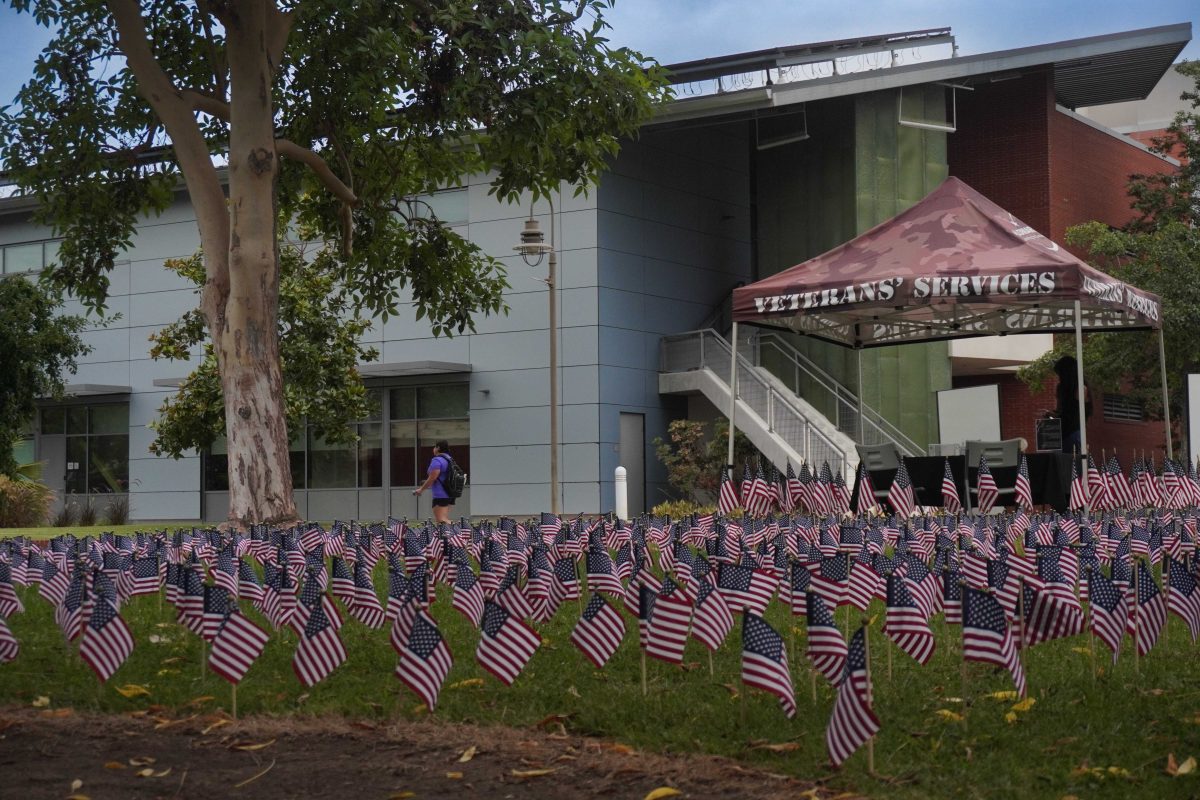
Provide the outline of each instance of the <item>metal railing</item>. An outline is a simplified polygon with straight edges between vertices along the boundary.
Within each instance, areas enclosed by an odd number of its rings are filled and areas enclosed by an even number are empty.
[[[810,420],[809,415],[797,402],[795,395],[781,392],[757,371],[745,352],[751,343],[743,342],[740,347],[736,394],[767,426],[768,430],[779,436],[809,463],[818,464],[827,460],[835,471],[844,471],[847,465],[857,461],[857,454],[846,451]],[[662,337],[660,345],[660,371],[669,373],[708,369],[728,386],[731,355],[729,342],[711,328]]]
[[[898,447],[902,455],[913,456],[925,455],[925,450],[877,411],[863,404],[862,424],[860,433],[858,396],[822,369],[777,333],[755,329],[749,340],[753,364],[764,366],[796,392],[826,414],[839,430],[861,444],[870,445],[892,443]],[[764,363],[764,355],[774,355],[782,364],[769,365]]]

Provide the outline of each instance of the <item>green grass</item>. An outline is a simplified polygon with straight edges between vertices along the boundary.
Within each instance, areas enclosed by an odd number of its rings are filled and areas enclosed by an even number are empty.
[[[198,521],[138,521],[137,523],[117,526],[102,524],[84,527],[78,526],[56,527],[0,528],[0,539],[24,536],[36,540],[45,540],[69,533],[79,537],[90,535],[95,536],[105,532],[120,534],[129,534],[141,531],[162,530],[173,531],[177,528],[189,529],[206,525]]]
[[[482,670],[473,657],[478,634],[449,604],[449,591],[440,586],[433,612],[456,658],[434,716],[445,720],[530,726],[558,714],[571,732],[611,738],[644,750],[715,753],[807,779],[827,778],[832,788],[859,791],[875,797],[1062,797],[1101,798],[1194,796],[1200,789],[1200,776],[1170,778],[1162,772],[1169,751],[1180,761],[1200,754],[1200,685],[1195,678],[1196,652],[1182,623],[1172,618],[1167,638],[1135,669],[1128,643],[1119,664],[1111,670],[1106,650],[1097,643],[1096,663],[1103,673],[1093,681],[1086,637],[1040,645],[1025,655],[1032,708],[1009,723],[1005,718],[1014,702],[988,698],[990,693],[1013,689],[1008,673],[974,663],[961,670],[957,628],[934,622],[938,651],[924,668],[882,639],[877,618],[870,637],[876,711],[884,725],[875,745],[876,772],[900,781],[869,777],[863,749],[837,774],[827,769],[824,733],[835,695],[823,679],[817,679],[815,698],[804,652],[803,624],[796,626],[792,670],[799,709],[796,719],[786,720],[773,697],[754,690],[741,693],[739,628],[713,658],[715,676],[709,676],[707,650],[690,642],[682,668],[648,660],[649,695],[642,697],[635,621],[627,619],[626,639],[606,670],[595,670],[567,639],[579,613],[572,603],[541,629],[545,642],[514,686],[505,688]],[[202,667],[203,642],[174,623],[173,611],[156,597],[137,597],[122,610],[138,641],[131,658],[104,687],[58,633],[50,607],[30,590],[20,590],[27,610],[9,621],[22,646],[18,660],[0,667],[0,703],[27,706],[43,694],[54,706],[122,713],[158,704],[181,714],[229,706],[230,685]],[[278,631],[238,689],[239,712],[281,715],[342,714],[374,720],[425,716],[419,700],[392,676],[395,660],[386,629],[372,632],[348,617],[342,633],[350,655],[347,663],[318,686],[304,690],[290,669],[296,634]],[[786,630],[791,618],[775,603],[767,617],[778,630]],[[115,689],[130,683],[146,686],[151,694],[127,699]],[[795,743],[795,750],[771,752],[753,744]],[[1079,772],[1083,766],[1124,769],[1124,774]],[[966,713],[965,724],[941,712]],[[376,575],[377,588],[385,585],[382,563]],[[889,680],[886,653],[891,648],[893,669]],[[192,706],[193,699],[208,695],[215,698]]]

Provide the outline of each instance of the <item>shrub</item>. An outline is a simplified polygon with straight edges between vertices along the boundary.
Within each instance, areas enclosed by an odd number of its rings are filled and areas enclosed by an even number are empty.
[[[658,458],[666,468],[668,483],[677,496],[695,504],[714,503],[718,497],[721,474],[726,462],[727,450],[728,422],[720,419],[712,425],[711,437],[707,432],[705,423],[693,420],[675,420],[668,425],[668,442],[656,437],[653,442]],[[735,436],[735,479],[740,480],[740,469],[742,465],[753,462],[761,456],[745,435],[738,431]]]
[[[70,527],[74,525],[76,516],[75,511],[75,504],[64,501],[63,507],[54,515],[51,521],[51,526],[58,528]]]
[[[85,527],[89,527],[97,524],[97,511],[90,498],[88,498],[80,509],[78,516],[78,525]]]
[[[130,498],[128,494],[119,494],[114,496],[107,508],[105,516],[108,525],[118,526],[127,524],[130,514]]]
[[[54,496],[53,490],[41,483],[25,480],[16,480],[4,475],[0,475],[0,527],[34,527],[41,526],[47,518]]]
[[[715,513],[715,506],[699,504],[686,500],[677,500],[657,504],[651,511],[651,516],[660,517],[668,517],[673,520],[678,520],[695,513],[702,514]]]

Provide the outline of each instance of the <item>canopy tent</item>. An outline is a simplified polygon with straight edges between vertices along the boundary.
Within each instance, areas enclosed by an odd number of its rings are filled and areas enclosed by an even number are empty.
[[[1155,295],[1123,283],[1083,262],[961,181],[951,176],[921,202],[835,249],[752,284],[735,289],[733,297],[733,353],[739,323],[778,327],[857,349],[914,342],[982,336],[1075,331],[1079,384],[1082,388],[1082,332],[1157,329],[1162,357],[1161,300]],[[1087,454],[1086,425],[1081,425],[1081,451]],[[1167,453],[1171,456],[1170,421],[1167,417]],[[1166,409],[1165,360],[1162,367],[1164,405]],[[731,448],[735,399],[731,397]],[[1086,419],[1080,390],[1080,420]]]

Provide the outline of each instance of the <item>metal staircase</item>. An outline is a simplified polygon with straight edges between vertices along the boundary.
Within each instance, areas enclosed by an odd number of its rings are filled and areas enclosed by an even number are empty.
[[[757,331],[748,340],[739,342],[737,393],[737,425],[760,451],[782,471],[789,462],[797,466],[801,461],[818,465],[827,460],[833,469],[851,478],[858,461],[855,443],[876,444],[892,441],[905,455],[923,455],[924,451],[873,409],[864,408],[860,419],[857,397],[775,333]],[[660,343],[659,391],[665,394],[702,394],[723,414],[729,413],[729,377],[731,358],[729,342],[712,328],[665,336]],[[761,365],[764,354],[790,372],[791,386],[803,386],[826,409],[825,413],[794,392],[779,376]]]

